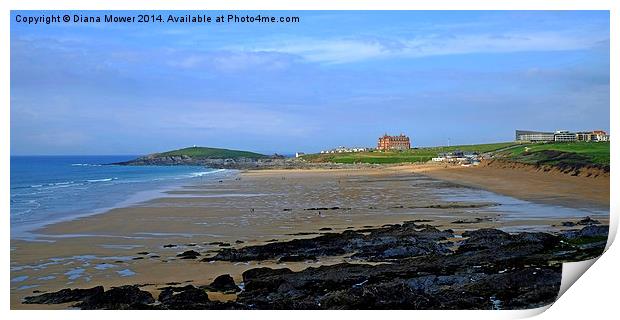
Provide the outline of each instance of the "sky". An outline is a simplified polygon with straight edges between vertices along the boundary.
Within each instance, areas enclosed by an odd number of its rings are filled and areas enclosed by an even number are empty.
[[[342,145],[374,147],[382,134],[408,134],[414,147],[514,141],[514,130],[610,130],[609,70],[610,64],[609,12],[601,11],[272,11],[248,12],[253,15],[300,16],[300,23],[146,24],[94,24],[68,23],[31,25],[15,22],[17,14],[33,16],[63,14],[68,12],[11,12],[11,155],[145,154],[195,145],[273,153],[316,152]],[[123,12],[74,12],[69,14],[98,15]],[[213,17],[223,12],[201,12]],[[166,16],[171,12],[149,12]]]

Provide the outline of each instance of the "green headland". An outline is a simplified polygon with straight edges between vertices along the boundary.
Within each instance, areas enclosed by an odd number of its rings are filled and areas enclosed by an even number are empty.
[[[159,153],[153,155],[160,156],[187,156],[196,159],[238,159],[240,158],[257,159],[267,158],[269,156],[261,154],[247,151],[234,150],[218,148],[202,147],[190,147]]]

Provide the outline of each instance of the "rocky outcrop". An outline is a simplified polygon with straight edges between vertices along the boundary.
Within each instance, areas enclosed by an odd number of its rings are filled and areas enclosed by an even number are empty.
[[[363,164],[314,163],[310,163],[294,158],[285,158],[281,156],[274,156],[262,158],[246,158],[242,157],[236,158],[198,158],[185,155],[164,155],[154,154],[123,162],[111,163],[111,165],[136,166],[171,166],[178,165],[201,166],[218,169],[237,169],[241,170],[248,169],[258,170],[261,169],[312,169],[310,168],[325,169],[358,168],[377,167],[377,165]]]
[[[177,257],[180,257],[180,259],[195,259],[199,256],[201,255],[201,254],[193,250],[189,250],[187,251],[186,251],[177,255]]]
[[[348,230],[341,233],[330,233],[310,239],[297,239],[286,242],[277,242],[256,246],[249,246],[238,249],[232,248],[221,249],[215,256],[202,259],[206,261],[225,261],[238,262],[266,260],[295,261],[312,260],[322,256],[334,256],[354,253],[353,257],[370,261],[382,261],[431,254],[445,254],[450,252],[447,244],[440,242],[454,235],[449,231],[441,231],[429,225],[419,225],[410,222],[400,225],[393,225],[381,228],[358,231]]]
[[[89,289],[63,289],[59,291],[51,293],[46,293],[38,296],[26,297],[22,303],[29,304],[59,304],[71,302],[76,302],[84,300],[86,298],[103,293],[105,289],[101,286],[97,286]]]
[[[213,291],[230,292],[237,292],[241,290],[235,283],[233,278],[228,274],[224,274],[226,275],[221,275],[214,279],[214,280],[207,288]]]
[[[253,168],[272,163],[274,161],[278,162],[277,159],[265,159],[243,158],[197,158],[186,155],[165,155],[153,154],[125,162],[113,163],[115,165],[140,166],[154,166],[152,165],[163,166],[185,165],[194,166],[204,166],[212,168],[237,169]]]
[[[586,240],[583,238],[601,238],[606,240],[609,230],[609,226],[599,225],[590,225],[579,230],[575,230],[567,231],[563,233],[563,237],[570,239],[579,239]]]
[[[221,249],[211,260],[246,261],[271,259],[300,260],[311,257],[349,253],[357,262],[306,268],[300,271],[293,271],[287,268],[254,268],[243,272],[243,288],[234,302],[211,301],[204,289],[237,292],[238,288],[230,275],[223,275],[204,288],[189,286],[163,288],[156,303],[151,295],[135,286],[123,286],[105,291],[100,287],[89,289],[68,289],[26,298],[29,303],[59,303],[80,301],[74,306],[85,309],[358,309],[523,309],[540,307],[554,302],[560,286],[563,262],[589,259],[600,255],[604,251],[608,230],[607,226],[593,225],[556,234],[528,232],[513,234],[494,229],[482,229],[464,232],[458,242],[450,230],[439,230],[431,226],[407,222],[403,224],[319,236],[311,239],[303,239],[235,249]],[[379,261],[383,263],[370,264],[365,261]],[[455,248],[447,246],[450,240]]]
[[[581,225],[579,226],[594,225],[600,224],[600,221],[596,220],[593,219],[588,216],[576,222],[568,221],[562,222],[562,226],[564,226],[571,227]]]
[[[561,259],[577,258],[582,249],[563,244],[560,236],[543,233],[524,233],[513,235],[495,229],[482,229],[464,234],[466,238],[455,252],[450,254],[430,254],[415,258],[404,258],[390,264],[369,265],[361,264],[342,264],[306,269],[297,273],[287,269],[258,268],[246,271],[243,275],[245,290],[238,296],[237,303],[255,306],[259,309],[437,309],[519,309],[540,307],[554,301],[558,292],[561,279]]]
[[[197,309],[205,309],[210,307],[211,305],[208,295],[204,290],[197,288],[191,285],[188,285],[183,287],[167,287],[162,290],[158,298],[165,309],[176,309],[180,310]]]
[[[126,309],[151,309],[151,304],[156,302],[150,293],[139,289],[138,286],[129,285],[118,287],[114,287],[107,291],[94,294],[83,299],[81,303],[76,304],[75,307],[82,309],[111,309],[115,310]]]

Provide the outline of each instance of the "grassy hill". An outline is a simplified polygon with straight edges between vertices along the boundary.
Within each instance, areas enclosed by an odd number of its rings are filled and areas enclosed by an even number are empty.
[[[252,152],[217,148],[199,147],[190,147],[186,148],[155,154],[155,156],[187,156],[191,157],[195,159],[228,159],[249,158],[254,159],[267,158],[268,156]]]
[[[312,154],[304,156],[303,159],[309,162],[357,163],[383,164],[402,163],[425,162],[431,160],[431,158],[436,157],[438,153],[447,152],[458,150],[469,152],[474,152],[483,153],[495,151],[517,145],[513,142],[500,143],[469,145],[450,146],[417,148],[404,151],[388,151],[382,152],[376,151],[347,153],[325,154]]]
[[[498,156],[515,162],[538,165],[566,166],[581,167],[591,165],[595,165],[603,167],[608,167],[610,163],[610,142],[564,142],[562,143],[551,143],[529,144],[517,147],[498,153]]]

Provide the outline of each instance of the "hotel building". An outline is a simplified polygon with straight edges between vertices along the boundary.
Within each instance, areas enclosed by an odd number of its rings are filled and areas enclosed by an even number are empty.
[[[534,131],[516,130],[515,139],[518,142],[562,142],[585,141],[591,141],[595,142],[604,141],[609,141],[609,136],[605,131],[599,130],[584,132],[572,132],[565,130],[560,130],[553,132],[540,132]]]
[[[543,142],[554,141],[554,133],[550,132],[542,132],[532,131],[520,130],[516,130],[516,141],[537,142]]]
[[[377,149],[382,151],[389,150],[406,150],[411,149],[410,138],[401,133],[399,136],[390,136],[386,134],[378,139],[378,144]]]

